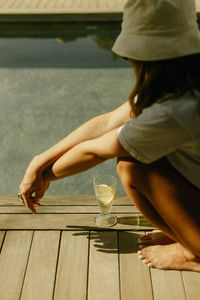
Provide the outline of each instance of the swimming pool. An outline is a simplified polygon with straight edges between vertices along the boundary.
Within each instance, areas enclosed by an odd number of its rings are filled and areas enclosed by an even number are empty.
[[[0,114],[0,137],[1,141],[0,164],[1,195],[17,195],[18,187],[28,163],[33,156],[45,150],[57,142],[84,122],[98,114],[112,110],[127,100],[132,84],[132,70],[126,61],[114,55],[110,50],[115,39],[120,30],[120,23],[96,24],[30,24],[4,24],[0,30],[0,47],[1,51],[0,60],[0,89],[1,93],[0,100],[1,105]],[[49,194],[93,194],[92,178],[99,174],[109,173],[116,176],[115,168],[116,160],[111,160],[90,170],[83,174],[79,174],[53,183],[48,191]],[[123,189],[118,179],[118,186],[117,193],[124,194]]]
[[[1,24],[0,35],[0,47],[1,51],[0,62],[0,67],[9,68],[9,67],[26,68],[45,68],[49,67],[54,68],[95,68],[100,67],[111,68],[127,67],[128,63],[113,53],[111,51],[112,46],[120,30],[120,22],[103,23],[45,23],[41,24],[37,23],[33,24],[19,23]]]

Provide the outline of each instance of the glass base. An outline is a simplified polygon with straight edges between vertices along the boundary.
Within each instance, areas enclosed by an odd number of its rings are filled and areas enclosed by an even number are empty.
[[[110,227],[115,225],[116,223],[117,225],[117,218],[116,216],[111,214],[112,213],[107,213],[109,214],[97,214],[99,215],[95,216],[94,221],[97,226],[102,227]]]

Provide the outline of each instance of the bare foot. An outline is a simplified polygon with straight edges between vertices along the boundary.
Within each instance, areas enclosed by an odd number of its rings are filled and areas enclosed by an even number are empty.
[[[143,246],[150,245],[167,245],[175,242],[175,241],[171,239],[162,232],[163,231],[157,230],[155,230],[151,232],[146,234],[147,235],[141,236],[138,240],[138,244],[141,245],[145,245]]]
[[[159,245],[146,247],[139,251],[138,250],[139,257],[142,261],[144,263],[149,267],[166,270],[168,269],[179,270],[188,270],[193,271],[200,272],[200,259],[196,256],[190,251],[178,243],[172,243],[174,244],[164,245]]]

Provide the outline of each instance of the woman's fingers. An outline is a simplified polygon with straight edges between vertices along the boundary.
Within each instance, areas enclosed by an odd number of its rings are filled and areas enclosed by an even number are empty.
[[[24,195],[21,196],[23,196],[24,204],[26,207],[30,209],[33,214],[36,214],[36,209],[35,211],[34,204],[32,202],[31,198]]]
[[[42,198],[43,198],[45,192],[43,191],[37,191],[39,192],[35,192],[35,197],[34,198],[35,202],[37,202]]]
[[[35,210],[31,195],[29,195],[30,193],[25,192],[27,193],[20,192],[19,195],[21,202],[29,209],[30,209],[33,214],[36,214],[36,210]]]
[[[20,192],[18,196],[21,200],[21,202],[35,214],[36,212],[35,206],[36,207],[40,206],[40,202],[39,204],[40,199],[44,196],[46,190],[48,189],[50,182],[46,182],[39,178],[37,184],[35,183],[24,183],[19,186]]]

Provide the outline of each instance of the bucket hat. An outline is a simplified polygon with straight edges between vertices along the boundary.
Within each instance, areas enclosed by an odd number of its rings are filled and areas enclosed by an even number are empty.
[[[198,28],[195,4],[194,0],[128,0],[124,7],[123,19],[121,32],[117,38],[112,49],[117,54],[123,57],[130,58],[137,60],[148,61],[170,59],[178,57],[200,53],[200,32]]]

